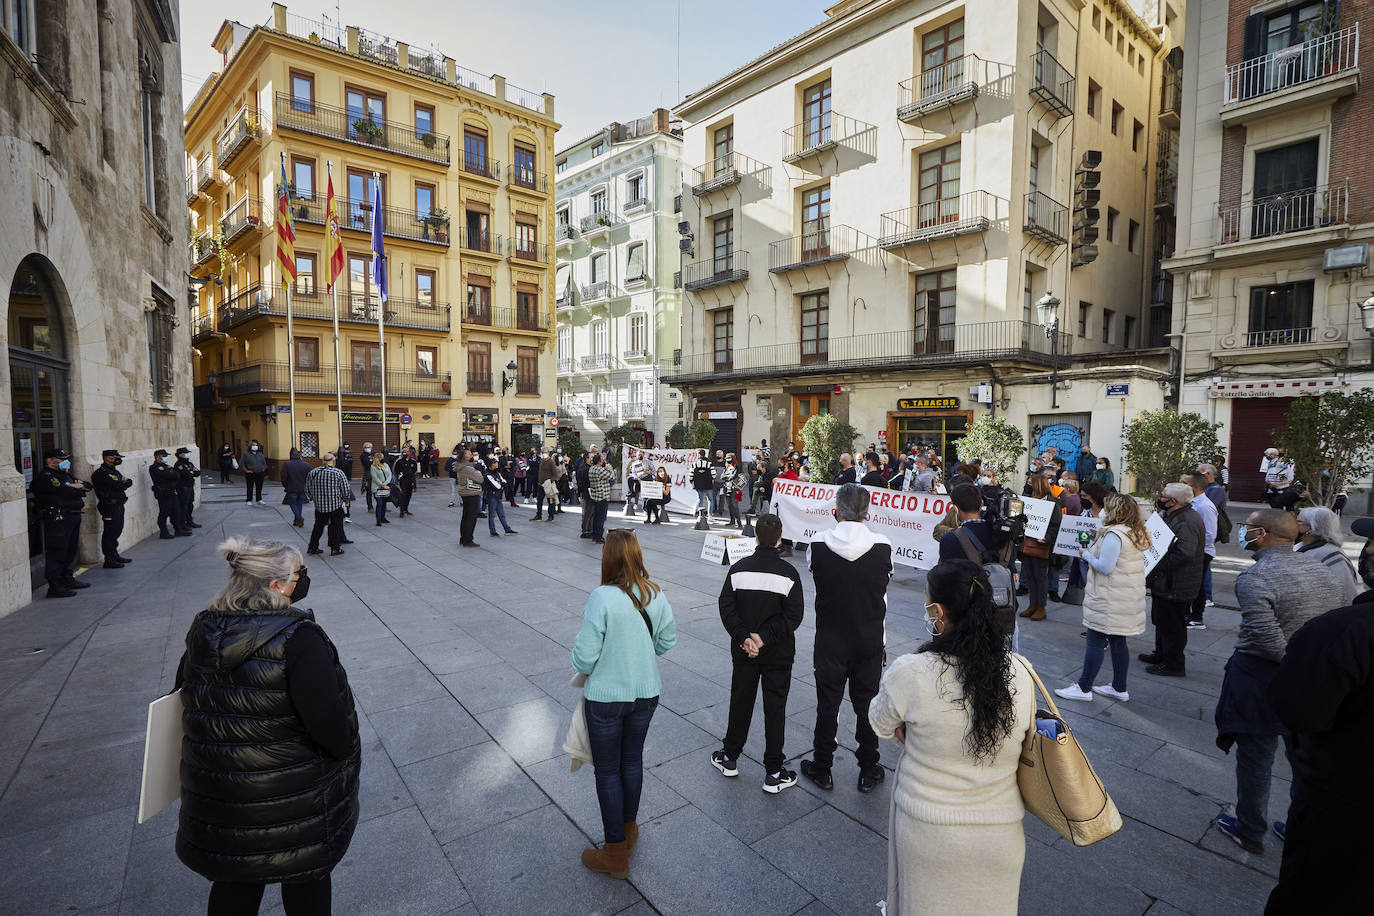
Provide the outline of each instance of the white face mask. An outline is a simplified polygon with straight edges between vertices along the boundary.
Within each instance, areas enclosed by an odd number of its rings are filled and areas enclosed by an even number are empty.
[[[1097,514],[1097,518],[1101,521],[1105,521],[1105,508],[1100,510],[1099,510]]]
[[[978,478],[978,484],[982,486],[987,486],[991,484],[991,478],[986,476],[982,476]]]
[[[250,450],[254,452],[258,451],[259,447],[260,446],[254,445],[250,446]]]
[[[933,637],[937,635],[938,624],[930,615],[930,608],[935,605],[935,602],[925,603],[923,620],[925,627],[929,635]]]
[[[1100,463],[1096,465],[1097,469],[1101,470],[1105,469],[1105,464]]]

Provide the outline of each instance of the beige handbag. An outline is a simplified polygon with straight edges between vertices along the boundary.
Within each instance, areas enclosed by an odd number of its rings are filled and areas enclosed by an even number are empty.
[[[1017,781],[1026,809],[1076,846],[1086,846],[1108,837],[1121,829],[1123,819],[1058,710],[1051,696],[1030,664],[1021,659],[1040,694],[1049,705],[1049,712],[1037,708],[1024,742],[1017,772]],[[1054,720],[1059,726],[1058,738],[1050,738],[1037,731],[1037,721],[1043,719]]]

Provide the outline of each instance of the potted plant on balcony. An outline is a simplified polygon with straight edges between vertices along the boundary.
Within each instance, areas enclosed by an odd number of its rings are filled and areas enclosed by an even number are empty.
[[[372,145],[376,145],[380,142],[384,135],[383,127],[369,118],[358,118],[353,121],[351,126],[359,138]]]
[[[424,132],[419,135],[419,139],[427,148],[432,149],[434,148],[437,142],[437,138],[435,134],[428,132]]]
[[[424,219],[427,231],[432,228],[435,240],[441,243],[447,243],[449,238],[448,233],[450,221],[447,211],[441,207],[434,207]]]

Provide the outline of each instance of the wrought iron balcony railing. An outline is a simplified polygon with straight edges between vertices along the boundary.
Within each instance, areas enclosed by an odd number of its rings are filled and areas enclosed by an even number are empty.
[[[582,234],[589,235],[614,227],[621,222],[620,217],[611,210],[607,209],[595,212],[581,218],[580,227]]]
[[[548,184],[547,173],[536,171],[530,168],[523,168],[517,164],[513,164],[510,171],[509,182],[512,187],[543,193],[547,191]]]
[[[1245,336],[1245,344],[1246,348],[1307,344],[1312,343],[1314,329],[1310,327],[1301,327],[1247,332]]]
[[[769,243],[769,270],[775,274],[813,265],[847,259],[858,247],[858,233],[851,227],[844,225],[834,225],[821,229],[811,228],[799,235]]]
[[[999,199],[988,191],[976,190],[956,196],[882,214],[879,244],[884,249],[987,231],[994,220],[1005,217],[1005,210],[999,211]]]
[[[1042,48],[1032,54],[1032,81],[1030,91],[1031,96],[1041,102],[1052,112],[1061,118],[1072,114],[1075,95],[1075,79],[1052,54]]]
[[[290,375],[293,375],[296,394],[331,395],[336,391],[335,364],[322,362],[312,367],[295,366],[293,373],[286,361],[259,361],[220,372],[214,384],[221,398],[267,394],[285,394],[289,391]],[[448,374],[426,375],[410,370],[387,368],[386,373],[386,392],[389,397],[446,400],[450,398],[450,378]],[[356,368],[344,366],[340,378],[344,396],[380,395],[383,376],[379,368]]]
[[[545,264],[549,263],[549,246],[545,244],[521,245],[520,240],[512,240],[511,257],[516,259],[534,263]]]
[[[468,174],[490,179],[494,181],[499,181],[501,177],[501,165],[499,161],[464,151],[462,162],[462,170]]]
[[[744,280],[749,277],[749,252],[744,250],[737,250],[685,265],[683,271],[683,289],[690,291],[694,291]]]
[[[558,223],[556,227],[556,240],[560,243],[575,239],[579,236],[579,228],[569,223]]]
[[[636,212],[644,210],[649,207],[649,199],[645,196],[628,199],[622,206],[622,211],[626,213]]]
[[[312,135],[383,149],[413,158],[447,165],[450,161],[450,136],[427,131],[420,131],[413,125],[371,117],[365,113],[327,105],[309,99],[297,98],[286,92],[277,92],[275,99],[275,120],[278,128],[285,128]]]
[[[208,339],[214,335],[214,311],[206,311],[205,313],[196,315],[192,318],[191,327],[191,339],[193,345]]]
[[[562,357],[557,359],[556,368],[557,375],[570,375],[573,370],[573,359],[570,357]],[[563,407],[559,408],[560,417],[563,417]]]
[[[1055,245],[1064,244],[1067,240],[1069,228],[1069,211],[1064,205],[1060,204],[1042,192],[1036,191],[1027,194],[1025,201],[1025,221],[1023,227],[1025,232],[1048,244]]]
[[[1329,185],[1301,189],[1242,201],[1238,204],[1219,208],[1219,245],[1332,227],[1349,223],[1350,188],[1347,180]]]
[[[1181,115],[1183,83],[1182,73],[1175,69],[1166,65],[1161,83],[1160,100],[1160,118],[1176,126]]]
[[[471,392],[492,393],[492,374],[490,371],[484,372],[475,372],[469,371],[467,374],[467,391]]]
[[[383,232],[385,236],[446,246],[450,245],[450,223],[448,218],[430,213],[389,206],[383,206]],[[368,233],[372,231],[373,207],[371,200],[354,200],[344,197],[335,197],[340,229]],[[323,226],[327,202],[323,194],[316,193],[310,197],[297,196],[292,198],[291,204],[294,221]]]
[[[502,253],[503,238],[499,235],[494,235],[487,231],[470,230],[465,227],[460,230],[460,247],[466,250],[483,252],[498,255]]]
[[[796,163],[841,146],[872,157],[876,152],[877,126],[833,111],[828,111],[822,114],[810,117],[783,132],[783,162]]]
[[[585,303],[590,303],[610,298],[612,292],[612,288],[609,281],[596,281],[582,286],[581,291],[581,301]]]
[[[206,233],[197,237],[190,245],[190,253],[192,266],[199,266],[208,262],[217,255],[217,247],[214,237]]]
[[[1228,106],[1282,91],[1327,77],[1352,73],[1358,70],[1360,35],[1358,22],[1347,28],[1314,37],[1296,45],[1226,67],[1222,105]]]
[[[206,156],[199,161],[196,171],[197,188],[202,191],[214,185],[218,178],[218,170],[211,156]]]
[[[917,120],[929,112],[947,109],[979,95],[980,59],[972,53],[924,70],[920,73],[898,84],[899,91],[897,119],[909,122]]]
[[[450,330],[451,310],[450,304],[424,300],[390,297],[384,305],[375,294],[346,292],[340,289],[337,294],[338,318],[341,323],[370,325],[375,327],[380,316],[385,327],[445,331]],[[268,294],[256,286],[219,306],[219,331],[227,331],[259,318],[286,319],[286,301],[284,292],[277,289]],[[291,310],[294,319],[332,321],[334,316],[334,298],[319,287],[306,292],[298,288],[292,293]]]
[[[771,168],[765,164],[737,152],[732,152],[711,160],[699,167],[693,169],[693,182],[690,192],[697,197],[702,197],[739,183],[746,177],[755,177],[765,186],[769,186],[771,181]]]
[[[579,367],[584,372],[601,372],[610,370],[613,366],[613,359],[609,353],[587,355],[580,358]]]
[[[216,144],[216,167],[227,169],[251,143],[260,137],[262,129],[256,108],[247,107],[240,109],[232,119],[229,125],[221,134]]]
[[[251,230],[261,228],[261,207],[258,198],[246,195],[236,202],[220,221],[225,245],[233,244]]]

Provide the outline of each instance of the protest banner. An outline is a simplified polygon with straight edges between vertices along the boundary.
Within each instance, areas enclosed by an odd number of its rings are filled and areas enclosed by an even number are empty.
[[[641,481],[641,489],[640,498],[642,502],[662,499],[662,483],[655,481]]]
[[[621,469],[627,468],[629,464],[629,448],[637,448],[645,469],[649,473],[655,473],[658,467],[663,467],[667,470],[671,483],[670,499],[666,509],[690,516],[695,515],[697,507],[697,497],[690,480],[690,468],[697,458],[697,451],[690,449],[653,448],[640,448],[622,445]],[[641,499],[647,499],[644,488],[649,483],[644,481],[641,485]]]
[[[870,509],[865,525],[871,530],[886,537],[892,543],[894,563],[924,569],[934,568],[938,560],[938,545],[932,537],[933,528],[942,520],[950,505],[948,499],[934,494],[906,492],[872,488],[870,492]],[[773,508],[783,521],[783,537],[794,541],[809,542],[837,524],[832,513],[837,486],[810,482],[779,479],[774,481]]]
[[[1065,515],[1062,520],[1052,553],[1077,558],[1081,547],[1086,547],[1091,541],[1092,534],[1100,527],[1099,521],[1093,517]]]
[[[726,551],[729,565],[732,565],[740,560],[753,554],[757,543],[754,538],[744,537],[728,537],[726,541]]]
[[[1174,535],[1160,513],[1155,513],[1146,521],[1145,526],[1150,535],[1152,543],[1144,552],[1145,564],[1145,574],[1148,576],[1154,567],[1163,556],[1174,539]]]
[[[700,558],[716,565],[722,564],[726,553],[726,539],[723,535],[707,534],[704,540]]]
[[[1055,504],[1053,500],[1037,499],[1028,497],[1023,500],[1024,504],[1024,512],[1027,518],[1025,533],[1027,537],[1044,538],[1050,522],[1051,513],[1055,510]]]

